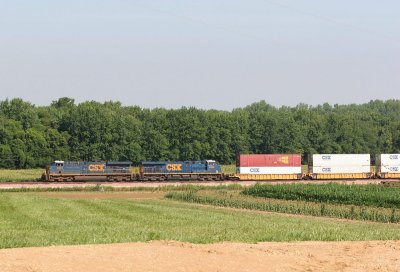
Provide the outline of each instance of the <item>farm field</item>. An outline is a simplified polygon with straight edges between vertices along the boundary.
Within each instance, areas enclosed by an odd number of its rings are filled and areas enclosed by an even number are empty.
[[[354,184],[345,186],[339,184],[332,183],[324,185],[316,184],[280,184],[275,186],[263,185],[258,184],[244,190],[242,194],[246,195],[258,197],[283,199],[290,200],[300,200],[318,202],[344,204],[351,204],[361,206],[369,206],[393,208],[400,208],[400,188],[372,184],[361,186]]]
[[[143,271],[172,271],[242,271],[247,268],[254,272],[269,269],[292,271],[309,269],[331,271],[349,269],[397,271],[400,267],[400,241],[400,224],[330,218],[310,216],[273,212],[258,209],[254,203],[265,202],[265,198],[240,194],[244,188],[235,185],[228,187],[185,186],[154,188],[112,188],[97,186],[80,191],[56,190],[51,189],[34,192],[0,192],[0,271],[69,271],[76,269],[83,271],[118,271],[139,268]],[[215,207],[213,203],[189,201],[175,197],[188,195],[226,199],[252,200],[252,207],[222,205]],[[268,199],[273,203],[283,206],[297,201],[281,199]],[[373,206],[369,209],[388,209],[390,219],[391,208]],[[379,258],[384,253],[386,258]],[[309,202],[303,201],[303,206]],[[49,257],[54,261],[48,262]]]
[[[192,203],[206,204],[216,206],[285,213],[294,214],[299,214],[326,217],[396,223],[400,223],[400,187],[396,186],[372,185],[351,185],[329,184],[290,184],[264,185],[256,184],[241,191],[217,190],[204,190],[184,192],[171,192],[166,195],[167,198]]]
[[[388,240],[400,239],[400,224],[369,223],[358,221],[340,221],[329,219],[306,217],[295,217],[276,214],[224,209],[165,200],[162,193],[156,192],[69,192],[56,193],[52,192],[32,193],[0,193],[0,205],[2,212],[0,216],[0,248],[103,243],[132,242],[155,240],[172,240],[195,243],[212,243],[226,241],[252,243],[266,241],[301,241]]]

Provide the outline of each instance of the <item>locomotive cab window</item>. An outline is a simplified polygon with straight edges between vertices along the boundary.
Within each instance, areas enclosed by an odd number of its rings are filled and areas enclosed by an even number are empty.
[[[215,168],[215,162],[213,161],[207,161],[206,166],[208,169],[211,169]]]
[[[59,168],[63,168],[64,164],[64,161],[54,161],[54,163],[57,169],[58,168],[59,170]]]

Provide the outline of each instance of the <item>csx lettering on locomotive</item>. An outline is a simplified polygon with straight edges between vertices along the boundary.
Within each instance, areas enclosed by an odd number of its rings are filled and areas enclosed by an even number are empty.
[[[167,171],[182,171],[182,164],[167,164],[166,167]]]
[[[91,172],[104,172],[104,169],[105,165],[103,164],[92,164],[88,166],[88,170]]]

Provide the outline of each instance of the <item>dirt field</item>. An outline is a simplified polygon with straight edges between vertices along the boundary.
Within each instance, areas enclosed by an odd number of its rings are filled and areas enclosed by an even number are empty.
[[[112,244],[102,245],[64,246],[37,248],[29,248],[7,249],[0,250],[0,271],[6,272],[11,271],[25,272],[36,271],[85,271],[89,272],[108,271],[227,271],[231,272],[240,271],[400,271],[400,241],[341,242],[314,242],[249,244],[229,243],[206,245],[199,245],[170,241],[156,241],[147,243]]]
[[[23,188],[56,188],[77,187],[94,186],[98,184],[105,186],[118,187],[150,187],[173,186],[178,186],[188,184],[196,185],[213,186],[224,185],[239,184],[243,186],[249,186],[253,185],[257,183],[257,181],[241,181],[209,182],[204,181],[200,182],[189,181],[169,182],[97,182],[89,181],[87,182],[4,182],[0,183],[0,189]],[[309,183],[316,183],[320,184],[329,183],[333,182],[341,184],[380,184],[383,180],[375,179],[367,179],[365,180],[313,180],[291,181],[264,181],[264,183],[273,184],[298,183],[306,184]],[[384,180],[384,181],[400,182],[399,180]],[[263,182],[258,181],[259,183]]]

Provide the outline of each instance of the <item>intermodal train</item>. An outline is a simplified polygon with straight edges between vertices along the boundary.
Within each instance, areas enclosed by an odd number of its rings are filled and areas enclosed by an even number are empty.
[[[341,179],[400,178],[400,154],[381,154],[376,157],[376,165],[372,167],[370,154],[313,154],[308,157],[308,170],[302,169],[302,156],[298,154],[239,154],[236,159],[236,174],[224,174],[220,165],[215,160],[193,161],[147,161],[139,162],[139,171],[133,171],[132,162],[77,162],[55,161],[48,167],[42,177],[43,181],[74,181],[80,179],[97,179],[101,178],[108,181],[150,181],[189,180],[212,181],[235,180],[239,181],[252,180],[290,180],[313,179]]]

